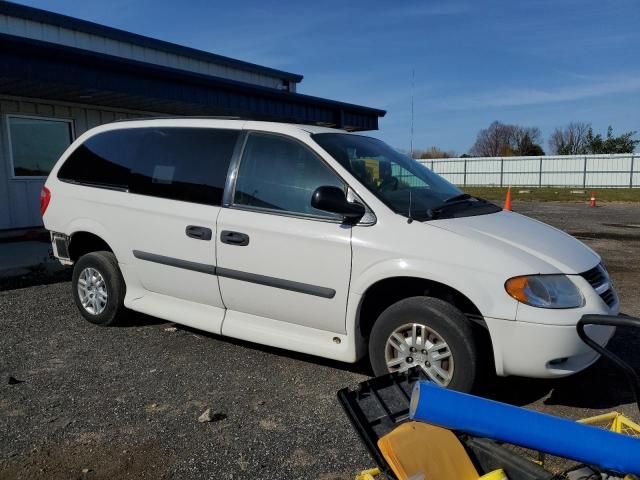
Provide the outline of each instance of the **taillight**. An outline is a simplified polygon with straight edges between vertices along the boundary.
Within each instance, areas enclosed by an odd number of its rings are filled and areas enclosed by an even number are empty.
[[[40,208],[41,214],[43,217],[49,204],[51,199],[51,193],[48,188],[47,188],[43,186],[40,195]]]

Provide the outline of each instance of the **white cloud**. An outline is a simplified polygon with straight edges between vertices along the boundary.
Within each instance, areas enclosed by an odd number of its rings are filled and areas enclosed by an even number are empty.
[[[443,108],[457,110],[466,109],[533,105],[564,102],[596,97],[610,94],[625,93],[640,91],[640,75],[625,75],[613,77],[605,80],[597,80],[587,84],[580,84],[546,89],[530,88],[508,89],[462,97],[455,97],[447,101],[439,102]]]

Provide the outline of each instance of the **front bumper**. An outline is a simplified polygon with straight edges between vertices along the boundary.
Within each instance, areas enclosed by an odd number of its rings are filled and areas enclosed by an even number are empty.
[[[555,325],[486,318],[492,341],[497,374],[501,376],[513,375],[537,378],[559,378],[579,372],[592,364],[599,358],[599,354],[592,349],[579,338],[575,325]],[[616,331],[614,326],[587,325],[585,331],[598,345],[605,346]]]
[[[518,303],[515,320],[496,319],[486,318],[494,350],[494,357],[497,375],[514,375],[538,378],[555,378],[567,376],[583,370],[592,364],[599,358],[599,354],[580,339],[576,327],[579,320],[585,315],[616,316],[619,312],[619,304],[616,294],[610,289],[613,296],[608,303],[582,275],[570,275],[569,277],[580,290],[584,298],[584,304],[581,308],[559,309],[544,309]],[[605,346],[616,331],[613,325],[587,325],[585,331],[599,346]]]

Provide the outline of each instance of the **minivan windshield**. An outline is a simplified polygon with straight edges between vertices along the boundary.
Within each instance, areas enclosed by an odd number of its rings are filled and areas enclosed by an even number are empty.
[[[339,133],[312,134],[312,138],[378,198],[395,212],[419,221],[494,213],[501,210],[496,205],[464,193],[455,186],[420,163],[400,153],[378,139],[359,135]]]

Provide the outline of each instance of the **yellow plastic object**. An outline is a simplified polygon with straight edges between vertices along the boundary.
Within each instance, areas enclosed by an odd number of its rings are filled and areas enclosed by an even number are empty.
[[[365,470],[356,475],[355,480],[375,480],[375,477],[379,475],[381,473],[379,469],[377,468],[373,468],[371,469]]]
[[[380,161],[375,159],[370,159],[368,158],[364,160],[365,167],[369,174],[371,178],[375,183],[377,185],[379,185],[381,179],[380,172]]]
[[[405,422],[378,440],[378,447],[398,480],[406,480],[418,478],[444,480],[477,480],[479,476],[465,449],[458,439],[451,431],[421,422]]]
[[[628,435],[636,437],[640,437],[640,426],[623,415],[614,411],[608,413],[580,420],[579,423],[587,424],[604,428],[617,433]]]
[[[501,469],[497,469],[484,475],[479,478],[479,480],[508,480],[508,478],[505,472]]]

